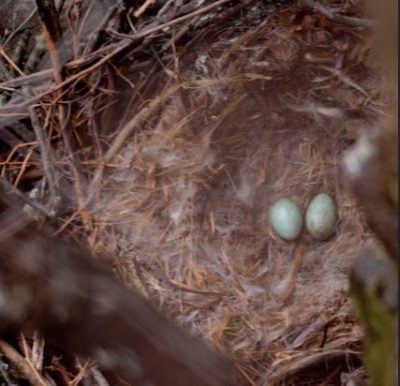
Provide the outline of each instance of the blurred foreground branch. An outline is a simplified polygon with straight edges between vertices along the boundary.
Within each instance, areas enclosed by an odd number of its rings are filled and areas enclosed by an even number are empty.
[[[95,359],[100,367],[114,372],[132,385],[195,386],[226,386],[235,384],[228,364],[199,341],[191,338],[169,323],[139,295],[126,289],[112,277],[111,273],[90,256],[90,251],[50,236],[50,229],[38,229],[7,196],[0,193],[1,232],[0,237],[0,334],[18,332],[21,328],[26,331],[41,330],[46,337],[72,353]]]

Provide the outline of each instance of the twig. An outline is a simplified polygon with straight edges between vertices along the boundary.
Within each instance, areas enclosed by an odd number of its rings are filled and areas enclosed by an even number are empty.
[[[289,361],[272,375],[268,378],[269,384],[273,385],[286,384],[293,384],[288,382],[293,375],[298,374],[305,370],[308,370],[313,367],[315,368],[317,364],[324,364],[325,367],[329,363],[345,358],[359,358],[361,353],[359,351],[353,350],[347,347],[346,349],[327,349],[316,352],[312,352],[308,355],[296,361]],[[347,346],[350,346],[349,341]]]
[[[25,152],[22,151],[21,148],[29,147],[37,145],[37,141],[33,141],[20,143],[17,142],[17,138],[15,138],[12,136],[10,140],[10,138],[6,138],[5,142],[12,146],[11,144],[14,143],[14,146],[7,156],[6,160],[4,161],[6,165],[10,162],[14,155],[16,153],[23,157],[25,157]],[[0,178],[1,177],[5,178],[6,168],[3,168],[0,174]],[[2,140],[4,140],[4,138],[2,135]]]
[[[231,0],[219,0],[210,5],[188,14],[155,27],[149,27],[132,35],[120,34],[115,31],[109,32],[125,39],[119,42],[100,49],[86,58],[77,60],[69,63],[69,68],[79,65],[83,65],[94,58],[101,57],[99,61],[76,74],[69,77],[56,86],[45,91],[19,104],[13,104],[0,108],[0,118],[5,117],[3,124],[8,124],[12,114],[15,119],[20,119],[26,116],[26,111],[30,105],[36,103],[46,96],[58,91],[66,86],[91,74],[96,70],[101,67],[114,57],[132,45],[132,43],[156,32],[160,32],[167,27],[177,24],[190,18],[199,15],[230,1]],[[0,83],[0,88],[11,85],[9,82]],[[41,76],[45,76],[42,72]]]
[[[42,21],[46,28],[45,29],[51,38],[53,42],[57,41],[61,37],[62,33],[57,10],[53,0],[36,0],[37,8]]]
[[[61,103],[63,98],[63,90],[60,86],[57,90],[58,110],[60,129],[66,151],[70,156],[72,161],[71,164],[71,168],[74,179],[74,185],[79,208],[82,210],[80,212],[82,221],[86,228],[90,231],[92,230],[92,223],[88,212],[84,204],[84,197],[82,176],[79,172],[79,160],[72,148],[67,129],[69,122],[70,107],[67,114],[65,111],[65,106]],[[56,31],[52,32],[47,24],[44,25],[44,34],[54,71],[54,77],[56,85],[61,85],[63,82],[61,68],[55,44]],[[46,22],[45,18],[43,20],[44,24]],[[90,241],[90,235],[89,237],[89,243]]]
[[[18,185],[25,171],[30,158],[32,156],[33,152],[33,147],[32,147],[28,150],[27,154],[24,159],[20,169],[16,178],[14,182],[13,189],[15,189]]]
[[[71,164],[71,168],[74,179],[74,185],[78,202],[78,209],[82,219],[83,223],[89,232],[93,231],[92,230],[92,222],[88,211],[86,207],[85,196],[83,188],[83,183],[81,174],[79,173],[80,167],[80,163],[78,158],[72,148],[71,142],[67,132],[67,125],[69,118],[70,109],[69,107],[67,116],[65,116],[64,111],[64,107],[60,103],[59,108],[60,121],[64,125],[60,128],[62,135],[64,144],[67,152],[70,156],[72,161]],[[88,240],[91,246],[91,240],[90,234]]]
[[[27,17],[21,23],[13,32],[8,35],[6,40],[3,45],[6,46],[7,46],[13,37],[24,27],[26,23],[28,23],[31,18],[36,14],[37,10],[36,6]]]
[[[81,1],[72,1],[68,7],[67,14],[67,18],[69,26],[71,31],[72,39],[72,47],[73,57],[76,59],[78,55],[80,36],[82,28],[86,21],[88,16],[92,10],[95,2],[94,0],[90,0],[86,13],[81,21],[79,26],[78,22],[81,17],[82,5]]]
[[[10,91],[14,91],[13,88],[28,86],[32,87],[40,83],[42,85],[45,81],[50,81],[52,77],[53,70],[51,69],[40,71],[13,79],[8,80],[0,83],[0,90]],[[139,70],[145,68],[147,69],[151,61],[143,61],[143,62],[131,64],[132,71]],[[78,66],[77,61],[71,61],[65,65],[65,69],[69,70]],[[89,55],[97,54],[101,56],[100,52],[97,51]]]
[[[149,7],[155,3],[155,0],[145,0],[145,2],[134,12],[134,16],[136,17],[140,17],[147,9]]]
[[[90,370],[91,373],[98,386],[110,386],[106,379],[103,375],[97,368],[93,367]]]
[[[47,70],[39,71],[28,75],[24,75],[14,79],[10,79],[0,83],[0,90],[14,91],[9,89],[13,87],[17,87],[28,86],[26,85],[32,86],[36,83],[42,83],[45,81],[50,80],[53,72],[52,68]]]
[[[156,32],[162,31],[167,28],[173,26],[189,19],[207,12],[224,4],[232,0],[219,0],[209,5],[197,10],[190,13],[169,21],[160,25],[154,27],[146,28],[142,31],[138,31],[138,32],[132,35],[125,34],[121,34],[113,30],[110,31],[115,35],[120,37],[133,40],[137,40],[145,37]]]
[[[71,76],[59,84],[40,93],[19,104],[13,104],[5,106],[0,109],[0,117],[10,118],[11,115],[16,119],[20,119],[26,116],[29,106],[40,101],[44,97],[59,91],[65,87],[76,81],[80,80],[89,75],[109,61],[113,57],[131,45],[131,41],[123,41],[114,51],[104,57],[96,63],[82,71],[76,74]],[[5,124],[9,122],[5,118]],[[4,85],[0,84],[0,88]]]
[[[37,371],[27,362],[25,358],[20,355],[14,348],[4,341],[0,339],[0,349],[7,358],[9,360],[13,363],[16,368],[20,371],[22,376],[27,380],[34,386],[48,386],[47,382],[43,379]]]
[[[35,110],[38,105],[34,105],[28,108],[30,113],[32,126],[34,130],[39,146],[41,154],[42,160],[42,165],[46,176],[48,181],[51,198],[51,202],[54,203],[56,202],[57,192],[58,191],[56,175],[53,165],[52,158],[50,154],[51,149],[48,146],[47,142],[45,139],[43,129],[40,123],[37,115]]]
[[[78,374],[76,374],[74,378],[70,381],[68,381],[68,386],[78,386],[82,380],[87,374],[88,370],[92,364],[92,361],[90,360],[85,361],[85,362],[82,366],[78,360],[76,360],[77,362],[77,366],[79,369]]]
[[[105,29],[107,25],[114,13],[118,7],[117,5],[116,5],[109,8],[103,18],[94,31],[92,31],[87,40],[87,42],[85,46],[83,51],[83,55],[87,55],[87,54],[92,52],[96,42],[98,38],[99,32]]]
[[[8,63],[19,75],[23,76],[25,75],[21,69],[18,66],[7,54],[4,50],[2,46],[0,46],[0,53]]]
[[[301,268],[306,248],[304,244],[301,244],[295,247],[293,263],[293,268],[291,274],[289,283],[285,291],[282,296],[282,303],[286,305],[288,301],[294,292],[296,283],[297,275]]]
[[[33,342],[31,351],[32,359],[32,363],[35,368],[39,371],[43,371],[43,363],[44,355],[45,341],[44,337],[37,331],[35,331],[33,337]]]

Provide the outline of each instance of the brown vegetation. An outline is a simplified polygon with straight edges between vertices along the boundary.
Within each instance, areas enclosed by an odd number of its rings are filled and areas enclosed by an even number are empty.
[[[87,18],[73,19],[74,7],[62,25],[67,31],[50,56],[43,58],[40,71],[3,80],[0,87],[11,92],[10,101],[0,109],[2,151],[1,174],[17,189],[29,191],[56,225],[58,235],[78,239],[112,264],[119,279],[146,297],[181,328],[221,352],[235,364],[239,385],[349,385],[364,378],[360,364],[361,332],[352,315],[347,293],[349,268],[366,241],[372,238],[363,213],[342,182],[342,157],[359,136],[368,131],[385,110],[391,97],[384,94],[383,77],[367,34],[371,22],[364,17],[359,2],[335,1],[327,8],[310,1],[275,4],[255,1],[223,2],[168,2],[171,7],[147,4],[137,18],[130,11],[108,8],[101,25],[87,13]],[[315,242],[304,232],[296,242],[281,241],[271,230],[267,220],[268,207],[279,197],[290,197],[304,210],[315,194],[325,192],[333,195],[340,213],[335,236],[324,242]],[[63,362],[56,364],[64,373],[64,384],[78,384],[77,369]],[[74,48],[67,55],[61,45]],[[51,372],[49,367],[42,367],[43,374]]]

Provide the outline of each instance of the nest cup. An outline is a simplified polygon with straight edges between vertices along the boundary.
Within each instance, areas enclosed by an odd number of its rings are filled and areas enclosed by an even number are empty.
[[[294,379],[301,374],[307,378],[308,366],[316,366],[326,376],[319,361],[323,356],[339,362],[343,372],[351,372],[345,362],[348,341],[358,344],[360,338],[349,324],[350,306],[343,294],[347,287],[347,274],[354,258],[368,236],[363,216],[340,182],[340,167],[343,154],[358,135],[358,129],[374,115],[367,105],[359,114],[346,115],[345,109],[366,98],[357,88],[366,87],[371,80],[363,54],[351,54],[366,42],[349,27],[333,24],[330,29],[296,30],[293,20],[297,7],[289,6],[282,9],[271,19],[242,28],[213,26],[206,33],[207,38],[188,48],[178,47],[180,85],[171,93],[171,82],[163,82],[161,74],[149,95],[159,101],[154,113],[145,119],[113,161],[118,167],[103,178],[101,192],[93,212],[99,225],[99,245],[115,255],[123,275],[129,281],[136,277],[133,260],[143,268],[141,279],[135,281],[146,296],[160,300],[165,312],[190,333],[201,337],[236,361],[241,383],[264,381],[272,385],[281,384],[282,379]],[[303,209],[319,192],[326,192],[335,198],[340,220],[337,224],[335,237],[322,242],[312,241],[307,245],[302,267],[295,279],[295,295],[283,308],[281,298],[293,270],[293,250],[297,241],[290,243],[273,235],[266,220],[272,204],[282,197],[290,197]],[[339,54],[347,56],[339,72],[345,73],[359,86],[355,89],[332,75],[331,68]],[[328,345],[320,348],[320,330],[328,321],[333,327]],[[304,361],[314,349],[321,355],[306,365]],[[341,29],[341,39],[335,33],[335,29]],[[316,23],[316,14],[308,15]]]

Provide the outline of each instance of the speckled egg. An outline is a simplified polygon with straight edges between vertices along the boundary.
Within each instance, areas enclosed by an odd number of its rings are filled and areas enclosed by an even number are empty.
[[[269,217],[272,228],[282,239],[287,240],[294,240],[298,237],[301,232],[303,225],[303,219],[302,214],[299,208],[291,199],[281,198],[274,203],[269,212]]]
[[[305,217],[306,228],[312,237],[318,240],[326,240],[334,234],[337,220],[337,209],[334,201],[327,193],[321,193],[314,197],[308,206]]]

